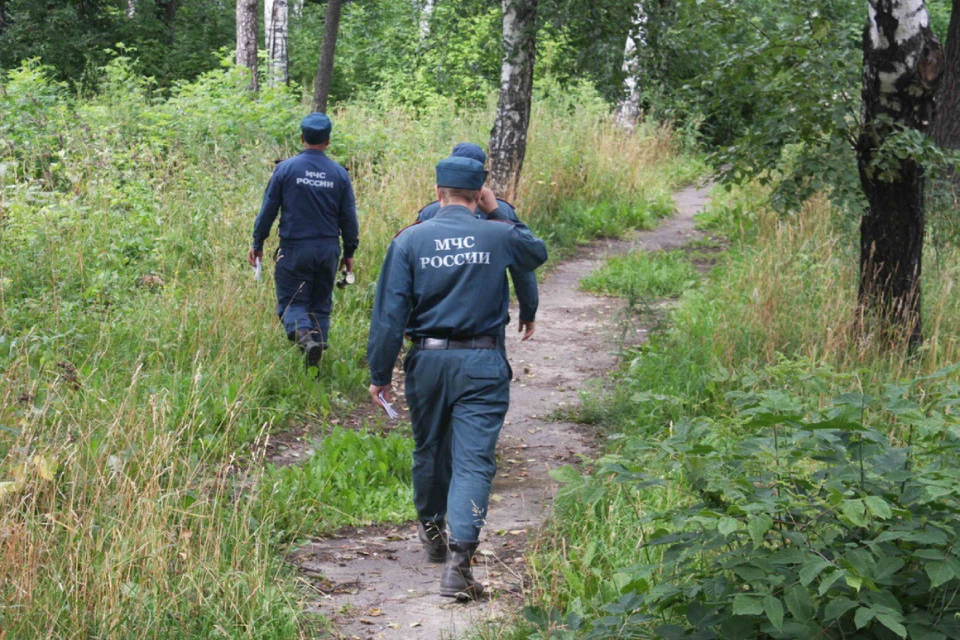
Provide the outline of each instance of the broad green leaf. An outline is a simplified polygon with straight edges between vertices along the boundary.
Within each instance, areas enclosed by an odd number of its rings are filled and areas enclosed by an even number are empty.
[[[875,619],[900,637],[903,638],[907,638],[907,631],[905,627],[901,622],[903,618],[901,614],[897,614],[884,612],[878,612]]]
[[[838,618],[850,610],[858,606],[857,602],[842,597],[830,601],[825,607],[824,612],[824,619],[828,621]]]
[[[720,519],[718,526],[718,530],[722,535],[727,536],[734,532],[738,529],[739,523],[735,518],[725,517]]]
[[[857,629],[860,629],[867,625],[875,616],[875,611],[865,607],[861,607],[856,612],[854,621]]]
[[[845,578],[847,585],[856,590],[857,592],[861,588],[863,584],[863,580],[861,577],[850,574],[846,574]]]
[[[860,500],[846,500],[841,503],[840,508],[841,512],[856,526],[865,527],[867,523],[865,515],[865,508],[864,503]]]
[[[946,562],[933,561],[926,563],[924,568],[930,579],[932,588],[938,587],[951,580],[954,576],[954,572],[952,566]]]
[[[754,544],[758,546],[763,543],[765,533],[771,529],[773,525],[773,519],[768,515],[762,514],[751,519],[748,524],[748,529]]]
[[[815,558],[804,563],[799,572],[799,582],[804,586],[808,586],[823,570],[831,565],[831,563],[821,558]]]
[[[583,479],[580,473],[572,465],[565,465],[549,471],[549,474],[553,479],[562,484],[580,483]]]
[[[805,622],[811,619],[816,612],[816,607],[807,588],[800,585],[795,585],[787,589],[784,600],[791,614],[800,622]]]
[[[864,499],[867,509],[875,516],[884,519],[888,519],[892,516],[889,504],[883,498],[876,496],[868,496]]]
[[[764,612],[764,604],[760,597],[743,594],[739,594],[734,598],[733,607],[733,615],[762,615]]]
[[[784,617],[784,610],[783,606],[778,598],[772,596],[768,596],[763,599],[763,608],[768,618],[775,628],[779,630],[782,628]]]

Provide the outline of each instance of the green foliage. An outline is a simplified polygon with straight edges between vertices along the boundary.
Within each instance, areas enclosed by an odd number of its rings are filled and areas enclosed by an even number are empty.
[[[398,523],[416,518],[412,500],[412,474],[411,469],[413,442],[408,430],[392,432],[385,436],[364,431],[358,432],[336,427],[322,442],[317,451],[301,464],[280,467],[268,466],[263,478],[258,511],[276,521],[277,534],[285,538],[326,533],[344,526],[361,526],[373,523]]]
[[[669,297],[678,296],[696,284],[698,277],[696,271],[686,254],[680,251],[651,253],[646,251],[636,251],[624,256],[610,257],[603,266],[582,281],[582,286],[586,289],[602,293],[628,297],[632,300]]]

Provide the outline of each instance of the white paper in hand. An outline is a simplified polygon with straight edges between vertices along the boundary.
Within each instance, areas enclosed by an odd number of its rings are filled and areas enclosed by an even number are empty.
[[[386,400],[382,391],[378,395],[378,399],[381,405],[384,409],[391,420],[399,417],[399,415]]]
[[[262,275],[262,267],[261,260],[258,256],[255,260],[255,265],[253,268],[253,272],[255,281],[261,281]]]

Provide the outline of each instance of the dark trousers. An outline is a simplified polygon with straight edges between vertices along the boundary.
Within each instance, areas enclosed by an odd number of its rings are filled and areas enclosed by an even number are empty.
[[[415,448],[413,456],[414,503],[421,520],[436,520],[446,517],[451,535],[457,541],[476,542],[486,517],[491,484],[496,470],[495,449],[509,403],[509,368],[503,351],[496,349],[467,349],[431,350],[413,349],[405,360],[407,402],[410,409]]]
[[[275,270],[275,281],[277,297],[277,311],[288,337],[293,340],[297,329],[307,329],[321,334],[323,343],[328,343],[329,321],[332,305],[332,296],[340,254],[339,242],[334,241],[294,247],[282,246],[279,252]]]

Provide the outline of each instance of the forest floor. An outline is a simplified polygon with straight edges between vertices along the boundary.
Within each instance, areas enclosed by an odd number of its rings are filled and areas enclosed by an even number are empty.
[[[591,295],[581,290],[579,281],[599,267],[607,256],[638,250],[656,251],[679,248],[700,236],[694,229],[694,216],[708,200],[708,188],[689,187],[674,194],[677,213],[654,230],[634,233],[626,239],[597,241],[582,248],[574,257],[551,268],[541,285],[536,336],[524,343],[508,331],[507,351],[514,372],[510,407],[498,447],[499,468],[492,491],[489,514],[476,560],[475,577],[486,586],[487,595],[478,603],[463,604],[438,596],[441,566],[427,564],[413,524],[355,529],[306,543],[292,551],[289,558],[318,595],[308,606],[334,623],[334,637],[368,639],[456,638],[478,624],[517,612],[525,580],[524,552],[544,520],[558,485],[549,472],[556,467],[586,460],[594,448],[592,435],[580,425],[562,420],[579,404],[579,394],[616,369],[622,347],[644,342],[649,326],[624,320],[622,300]],[[276,463],[294,463],[308,455],[314,444],[308,436],[274,440],[270,458]],[[402,371],[395,379],[396,391],[402,390]],[[358,415],[347,423],[366,421]],[[368,417],[373,408],[360,412]]]

